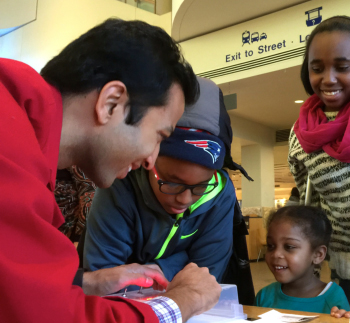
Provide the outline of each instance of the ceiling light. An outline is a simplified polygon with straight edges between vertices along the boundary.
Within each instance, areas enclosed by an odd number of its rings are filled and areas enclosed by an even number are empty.
[[[297,103],[303,103],[305,101],[303,100],[297,100],[293,102]]]

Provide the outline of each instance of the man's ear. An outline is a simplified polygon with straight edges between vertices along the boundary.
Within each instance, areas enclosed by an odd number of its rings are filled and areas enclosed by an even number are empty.
[[[126,108],[128,105],[129,99],[126,87],[124,83],[120,81],[112,81],[105,84],[105,85],[100,92],[95,106],[96,118],[97,123],[103,125],[113,118],[121,118],[121,121],[125,119]]]
[[[317,247],[314,252],[313,260],[313,264],[319,264],[325,259],[327,252],[327,247],[324,245],[320,245],[322,246]]]

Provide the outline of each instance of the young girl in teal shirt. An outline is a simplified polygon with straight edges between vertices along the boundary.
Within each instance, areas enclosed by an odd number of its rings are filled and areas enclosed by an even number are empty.
[[[256,306],[303,311],[322,313],[330,313],[335,317],[350,317],[350,307],[344,292],[336,283],[331,282],[327,284],[318,279],[314,274],[314,266],[321,263],[325,258],[332,231],[331,224],[324,212],[320,209],[308,206],[292,206],[282,208],[270,216],[267,225],[267,252],[265,258],[267,264],[277,281],[259,291],[254,302]]]

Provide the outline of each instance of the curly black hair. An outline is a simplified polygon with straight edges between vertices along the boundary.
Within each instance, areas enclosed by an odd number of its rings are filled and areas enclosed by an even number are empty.
[[[300,228],[305,236],[309,241],[313,250],[319,246],[324,245],[328,247],[331,237],[332,231],[332,227],[330,222],[323,210],[319,208],[308,206],[289,206],[278,209],[276,213],[275,211],[270,215],[267,221],[267,228],[275,221],[289,221]]]

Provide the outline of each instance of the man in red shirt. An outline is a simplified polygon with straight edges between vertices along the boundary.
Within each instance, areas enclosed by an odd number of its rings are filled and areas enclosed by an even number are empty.
[[[62,224],[63,218],[53,196],[56,169],[77,165],[100,187],[109,187],[116,178],[124,178],[130,170],[142,166],[149,170],[153,167],[162,139],[170,136],[186,105],[195,102],[198,92],[198,85],[191,67],[185,62],[176,45],[162,29],[136,21],[132,22],[110,19],[75,40],[45,66],[40,75],[23,63],[0,58],[0,269],[1,281],[0,322],[181,322],[210,308],[217,301],[221,289],[207,269],[190,264],[169,283],[161,274],[147,267],[134,264],[83,274],[82,288],[72,285],[78,266],[78,257],[74,246],[57,228]],[[103,295],[134,283],[145,286],[162,285],[168,289],[163,296],[147,304],[121,299],[113,301],[85,294]]]

